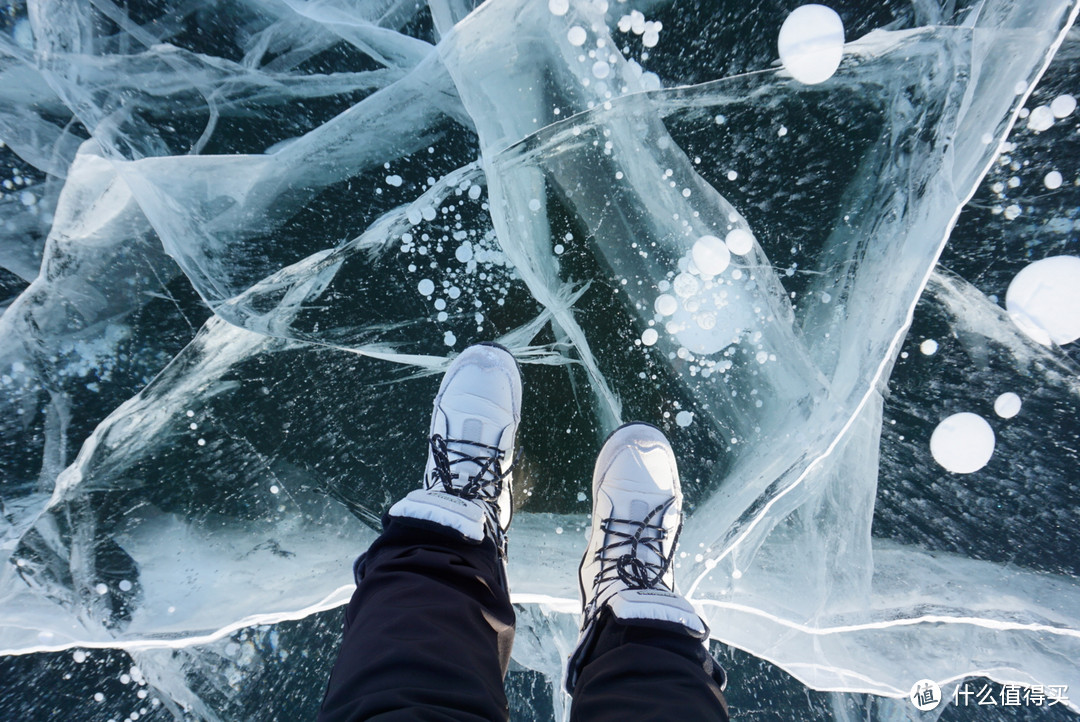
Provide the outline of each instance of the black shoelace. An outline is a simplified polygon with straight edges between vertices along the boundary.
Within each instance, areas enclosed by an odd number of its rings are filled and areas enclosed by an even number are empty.
[[[667,532],[660,523],[653,520],[662,520],[664,514],[674,501],[673,497],[656,507],[642,520],[631,520],[609,517],[602,520],[601,530],[615,539],[597,550],[597,559],[601,561],[601,570],[594,579],[594,586],[621,579],[630,589],[652,589],[659,585],[666,587],[662,580],[673,560],[674,544],[670,555],[663,555],[662,545],[667,536]],[[630,548],[613,560],[604,558],[605,553],[624,547]],[[641,545],[646,548],[660,561],[644,560],[639,553]],[[615,525],[623,525],[623,529],[629,527],[632,531],[619,530]]]
[[[442,485],[444,492],[468,499],[497,504],[502,491],[503,482],[512,472],[514,464],[503,470],[501,465],[505,452],[498,447],[468,440],[445,438],[437,434],[429,438],[435,467],[434,472],[435,480]],[[455,485],[454,481],[460,479],[460,474],[453,471],[452,467],[463,463],[474,463],[480,468],[476,473],[469,476],[464,485]],[[471,447],[486,453],[476,454],[465,451],[462,446]],[[459,445],[451,448],[450,444]]]

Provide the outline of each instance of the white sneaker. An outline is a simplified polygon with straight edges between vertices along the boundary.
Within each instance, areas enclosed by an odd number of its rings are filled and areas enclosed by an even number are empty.
[[[570,660],[566,688],[572,692],[582,665],[597,631],[596,626],[602,610],[608,607],[616,618],[632,624],[679,629],[695,638],[706,639],[709,630],[686,599],[677,593],[674,580],[673,557],[682,522],[682,497],[676,460],[667,439],[659,429],[648,424],[637,422],[621,426],[606,441],[597,458],[593,479],[593,506],[591,535],[579,569],[579,578],[583,610],[581,632],[578,645]]]
[[[505,560],[507,530],[512,514],[512,472],[516,431],[521,415],[522,384],[517,363],[508,350],[496,343],[470,346],[457,357],[446,372],[435,400],[430,432],[428,457],[422,488],[412,492],[391,507],[389,515],[428,521],[459,532],[463,537],[475,541],[491,538]]]

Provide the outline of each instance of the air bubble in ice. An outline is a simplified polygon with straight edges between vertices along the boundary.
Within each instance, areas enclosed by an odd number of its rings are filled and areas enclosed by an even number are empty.
[[[692,257],[695,265],[705,276],[714,276],[724,271],[730,263],[730,252],[723,241],[714,235],[704,235],[697,240],[692,249]]]
[[[592,67],[592,73],[596,78],[601,79],[608,77],[610,73],[610,67],[608,63],[604,61],[596,61]]]
[[[937,463],[949,471],[963,474],[972,473],[984,467],[989,461],[994,452],[995,442],[994,433],[988,422],[980,416],[969,412],[961,412],[950,416],[939,423],[932,434],[930,441],[931,452]]]
[[[844,39],[844,26],[840,17],[833,9],[817,4],[808,4],[795,9],[784,21],[778,37],[778,48],[781,62],[786,70],[797,80],[806,84],[817,84],[829,79],[836,72],[843,57]]]
[[[465,263],[471,260],[474,254],[473,251],[472,242],[466,241],[456,249],[455,254],[456,259],[460,262]]]
[[[932,355],[936,353],[939,347],[937,341],[932,339],[925,339],[920,345],[921,352],[925,355]]]
[[[1021,398],[1016,394],[1012,392],[1006,392],[997,397],[994,404],[995,413],[1000,417],[1006,419],[1015,417],[1021,409],[1022,403]]]
[[[654,307],[656,312],[663,316],[669,316],[675,313],[678,307],[677,300],[669,294],[662,294],[655,300]]]
[[[1044,184],[1047,189],[1053,190],[1059,188],[1063,182],[1063,175],[1057,170],[1048,172],[1044,178]]]
[[[1077,106],[1077,101],[1074,96],[1067,94],[1063,94],[1055,99],[1050,106],[1051,111],[1055,117],[1059,119],[1067,117],[1073,113]]]
[[[1034,262],[1020,271],[1009,285],[1006,296],[1006,308],[1012,320],[1020,330],[1038,343],[1045,345],[1070,343],[1080,337],[1080,284],[1076,283],[1080,275],[1080,257],[1068,255],[1050,257]]]
[[[119,590],[126,592],[131,590],[133,585],[130,581],[125,579],[126,580],[121,580],[118,584]]]
[[[587,36],[585,29],[579,26],[572,26],[567,33],[567,39],[572,46],[578,47],[582,46],[586,42]]]
[[[84,650],[79,649],[75,649],[72,655],[73,661],[80,664],[86,661],[87,656]]]
[[[535,212],[539,211],[541,207],[541,203],[539,199],[533,198],[528,202],[528,206],[531,211]]]
[[[752,250],[754,242],[754,238],[752,234],[745,230],[737,227],[728,233],[725,240],[727,248],[731,254],[742,256],[748,253]]]
[[[445,345],[452,347],[456,344],[456,337],[453,332],[447,331],[444,335],[443,341]]]
[[[21,192],[19,195],[19,199],[22,204],[27,207],[34,206],[37,202],[37,196],[32,192],[27,190]]]
[[[432,280],[426,278],[419,281],[417,288],[419,293],[424,296],[429,296],[434,292],[435,286]]]
[[[403,181],[400,175],[388,175],[385,180],[388,185],[395,187],[399,187],[402,185]]]
[[[1039,106],[1032,111],[1028,117],[1027,124],[1028,128],[1034,131],[1044,131],[1052,127],[1055,118],[1053,113],[1049,107],[1045,106]]]
[[[658,341],[658,332],[652,328],[648,328],[642,333],[641,338],[642,343],[646,346],[652,346]]]
[[[679,427],[687,427],[693,422],[694,414],[685,410],[683,410],[678,412],[675,419],[676,423]]]
[[[672,285],[674,290],[677,295],[683,298],[688,298],[696,294],[699,288],[699,282],[693,275],[684,272],[677,275],[674,280]]]
[[[565,16],[569,9],[569,0],[549,0],[548,7],[551,13],[556,16]]]

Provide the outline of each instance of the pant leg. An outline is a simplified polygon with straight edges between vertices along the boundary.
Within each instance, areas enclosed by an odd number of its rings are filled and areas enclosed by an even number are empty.
[[[345,629],[339,656],[331,675],[318,719],[322,722],[342,722],[346,720],[425,720],[484,721],[508,719],[508,705],[503,686],[513,640],[515,617],[509,598],[504,571],[490,539],[478,544],[443,533],[438,525],[390,517],[384,518],[384,532],[356,564],[357,588],[345,612]]]
[[[624,624],[605,609],[602,614],[593,648],[587,656],[573,693],[571,722],[600,722],[634,720],[645,722],[725,722],[729,719],[726,701],[721,690],[724,683],[724,672],[709,654],[701,642],[685,633],[666,628]]]

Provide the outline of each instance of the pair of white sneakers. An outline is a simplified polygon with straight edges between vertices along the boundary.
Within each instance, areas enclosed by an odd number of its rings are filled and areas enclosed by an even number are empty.
[[[658,428],[644,423],[630,423],[619,428],[606,440],[598,456],[593,475],[593,504],[591,534],[578,572],[583,611],[579,649],[571,658],[568,687],[572,690],[584,648],[593,637],[602,611],[606,608],[620,620],[652,626],[671,626],[704,641],[709,630],[687,600],[676,592],[672,560],[682,523],[682,497],[676,461],[668,440]],[[496,344],[481,344],[467,348],[447,370],[434,403],[427,464],[422,486],[391,507],[390,516],[414,518],[439,525],[475,542],[491,537],[505,564],[506,533],[512,514],[512,473],[516,430],[521,417],[522,387],[517,363],[508,350]]]

